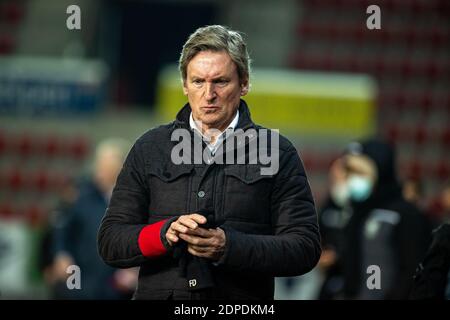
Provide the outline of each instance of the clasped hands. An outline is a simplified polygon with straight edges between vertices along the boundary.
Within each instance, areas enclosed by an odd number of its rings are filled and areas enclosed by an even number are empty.
[[[199,225],[206,223],[207,218],[199,214],[193,213],[194,214],[183,215],[170,224],[165,236],[170,246],[172,246],[181,240],[186,241],[188,252],[195,256],[206,258],[214,261],[218,261],[225,251],[226,239],[225,233],[221,228],[209,229],[203,228]]]

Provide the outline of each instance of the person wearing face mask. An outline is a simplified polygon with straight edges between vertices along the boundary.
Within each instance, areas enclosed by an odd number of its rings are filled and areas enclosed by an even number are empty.
[[[343,229],[341,266],[344,280],[343,297],[347,299],[407,299],[416,265],[423,257],[429,242],[431,231],[422,213],[412,204],[404,200],[396,174],[394,151],[390,145],[378,140],[368,140],[361,143],[353,143],[349,145],[342,159],[346,174],[342,201],[346,204],[351,212],[351,216]],[[370,266],[379,267],[381,287],[371,288],[367,285],[369,278],[372,274]]]
[[[352,206],[352,202],[360,202],[365,200],[369,197],[376,179],[376,166],[370,158],[364,155],[358,155],[347,154],[335,160],[330,167],[329,174],[329,197],[320,213],[319,218],[322,240],[323,251],[319,262],[319,266],[325,275],[325,280],[323,284],[319,298],[322,299],[336,299],[342,296],[344,280],[343,277],[342,258],[346,256],[343,251],[345,243],[345,229],[353,213]]]

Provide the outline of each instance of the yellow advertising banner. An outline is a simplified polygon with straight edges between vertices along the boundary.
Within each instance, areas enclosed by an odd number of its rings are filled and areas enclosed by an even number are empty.
[[[375,107],[376,85],[372,78],[365,75],[327,73],[258,69],[253,71],[251,79],[251,89],[249,94],[243,98],[249,105],[252,117],[255,122],[266,127],[289,132],[293,134],[329,136],[343,136],[360,137],[374,134],[376,119]],[[168,67],[161,73],[157,96],[157,110],[164,120],[172,121],[180,108],[188,101],[182,92],[182,85],[178,71],[175,67]]]

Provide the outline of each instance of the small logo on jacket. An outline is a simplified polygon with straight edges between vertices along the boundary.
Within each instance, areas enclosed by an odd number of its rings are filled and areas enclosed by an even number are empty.
[[[194,287],[198,284],[197,283],[196,279],[191,279],[193,280],[189,280],[189,287]]]

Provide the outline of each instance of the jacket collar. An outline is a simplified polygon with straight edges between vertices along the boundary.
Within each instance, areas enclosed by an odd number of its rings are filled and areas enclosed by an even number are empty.
[[[236,129],[241,129],[246,130],[250,128],[255,127],[255,125],[251,119],[250,111],[245,101],[241,99],[239,107],[239,120]],[[192,110],[189,104],[190,103],[186,103],[182,109],[178,113],[176,117],[175,124],[178,127],[190,128],[189,121],[190,114]]]

